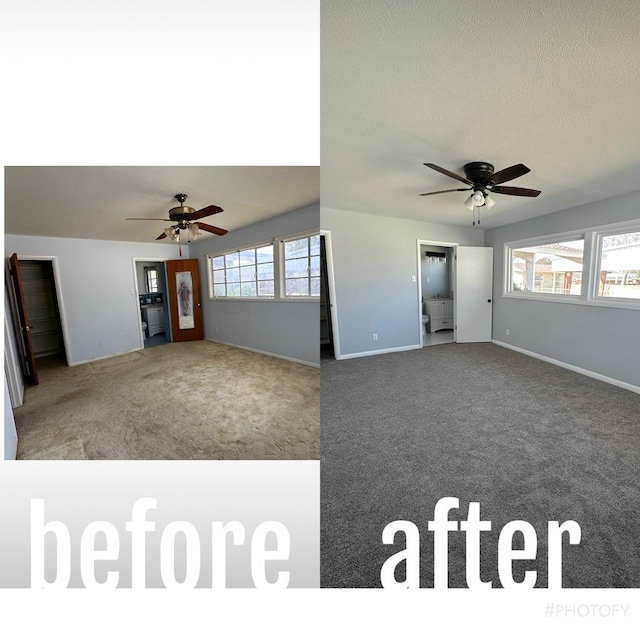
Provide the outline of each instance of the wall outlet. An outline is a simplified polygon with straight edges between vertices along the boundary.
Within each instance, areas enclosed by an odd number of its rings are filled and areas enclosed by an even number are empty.
[[[416,283],[414,282],[416,282],[416,277],[417,276],[413,275],[411,277],[412,282]]]
[[[510,334],[510,329],[507,328],[506,331],[506,335],[509,336]]]
[[[215,330],[216,334],[219,334],[219,328],[217,327],[215,327]]]
[[[378,339],[378,335],[377,333],[373,333],[372,337],[373,341],[377,341]]]
[[[99,348],[104,348],[105,346],[105,342],[103,341],[99,341],[98,344]]]

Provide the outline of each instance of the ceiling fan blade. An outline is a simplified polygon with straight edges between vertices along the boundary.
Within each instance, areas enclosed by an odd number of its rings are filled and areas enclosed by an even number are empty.
[[[126,218],[126,220],[143,220],[162,221],[171,221],[170,219],[158,218]]]
[[[529,168],[522,164],[517,164],[499,171],[495,173],[491,176],[490,181],[497,185],[517,178],[531,171]]]
[[[460,192],[469,191],[473,189],[473,187],[471,187],[467,189],[463,188],[446,190],[433,192],[418,194],[421,196],[433,195],[437,194],[453,192]]]
[[[167,237],[166,233],[163,232],[161,235],[156,238],[156,240],[161,240]]]
[[[443,168],[431,163],[424,163],[424,165],[443,174],[472,186],[473,184],[471,181],[465,178],[451,172]]]
[[[500,194],[509,195],[531,197],[536,197],[542,192],[538,190],[518,187],[504,186],[496,186],[491,189],[491,193],[496,193]]]
[[[215,234],[219,236],[225,235],[229,231],[214,226],[199,222],[198,225],[199,229]]]
[[[216,205],[210,205],[204,208],[187,215],[187,219],[191,221],[200,219],[204,217],[219,213],[223,211],[223,209]]]

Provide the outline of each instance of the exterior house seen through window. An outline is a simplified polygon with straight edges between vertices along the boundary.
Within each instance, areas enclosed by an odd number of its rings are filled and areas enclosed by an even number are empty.
[[[584,239],[580,239],[528,247],[512,249],[512,277],[511,290],[515,292],[529,292],[560,295],[580,295],[582,283]]]

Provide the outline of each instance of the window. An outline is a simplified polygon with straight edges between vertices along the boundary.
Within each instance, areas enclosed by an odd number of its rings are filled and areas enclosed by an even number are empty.
[[[640,230],[627,233],[607,234],[603,233],[598,235],[598,258],[597,271],[598,277],[596,297],[601,298],[616,298],[640,300]]]
[[[159,292],[158,271],[156,267],[144,267],[145,278],[146,280],[147,293]]]
[[[276,239],[259,244],[207,256],[209,264],[209,290],[211,299],[258,299],[310,301],[320,297],[320,233],[307,232]]]
[[[510,247],[510,272],[511,276],[508,291],[515,293],[528,293],[548,295],[579,296],[582,290],[582,282],[584,247],[584,238],[579,239],[565,240],[523,247]]]
[[[213,297],[254,297],[274,298],[274,270],[273,245],[269,244],[235,251],[210,257]]]
[[[320,235],[316,234],[299,238],[284,241],[284,294],[286,298],[299,297],[320,296]]]
[[[574,232],[505,243],[504,286],[503,295],[507,297],[530,298],[551,301],[632,309],[640,309],[640,219],[589,228]]]

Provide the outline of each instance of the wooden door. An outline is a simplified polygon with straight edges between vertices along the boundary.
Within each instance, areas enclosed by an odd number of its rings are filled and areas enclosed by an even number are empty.
[[[198,264],[198,259],[186,259],[184,260],[171,260],[166,262],[167,278],[167,287],[171,325],[171,336],[173,342],[203,340],[203,331],[201,307]]]
[[[16,304],[19,317],[21,340],[18,341],[25,369],[26,378],[30,382],[37,385],[39,383],[38,379],[36,363],[31,335],[31,331],[32,327],[29,323],[26,306],[23,287],[20,272],[17,254],[14,253],[10,258],[10,271],[14,287]]]

